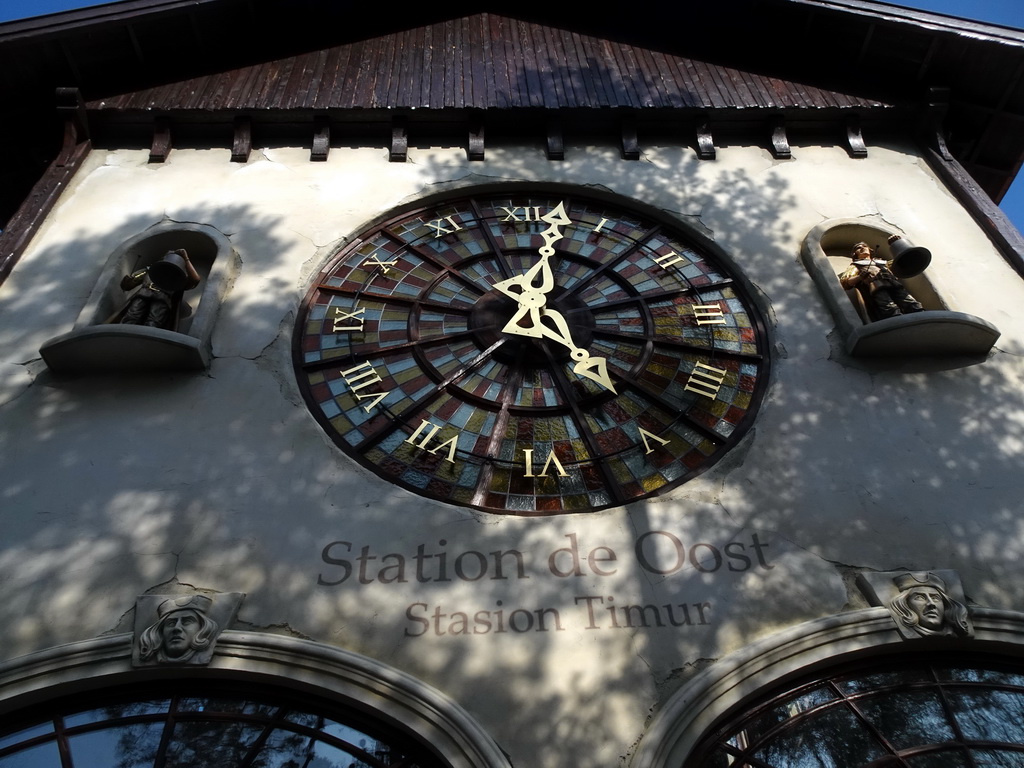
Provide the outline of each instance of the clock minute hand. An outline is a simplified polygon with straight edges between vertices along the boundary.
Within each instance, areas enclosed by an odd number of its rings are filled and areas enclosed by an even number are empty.
[[[564,237],[559,227],[572,223],[564,209],[564,201],[560,203],[548,213],[541,216],[541,220],[550,225],[540,233],[545,243],[538,251],[541,257],[535,265],[521,275],[495,283],[496,288],[523,305],[543,307],[546,303],[546,295],[554,288],[554,277],[548,261],[549,257],[555,253],[553,244]]]
[[[540,338],[542,334],[540,327],[540,312],[546,305],[546,295],[554,286],[554,278],[546,257],[542,257],[540,261],[524,274],[496,283],[495,288],[516,301],[519,306],[515,313],[503,328],[504,333]],[[529,318],[529,323],[523,324],[524,318]]]
[[[494,287],[521,304],[528,304],[532,306],[544,306],[546,302],[546,296],[554,287],[554,277],[546,256],[544,256],[532,267],[523,274],[495,283]]]
[[[560,202],[553,210],[539,218],[550,225],[540,233],[545,243],[538,251],[541,257],[535,265],[521,275],[495,283],[495,288],[517,301],[519,307],[503,328],[503,332],[533,338],[549,338],[568,348],[575,363],[574,372],[596,382],[613,393],[617,393],[607,371],[607,360],[602,357],[593,357],[584,349],[576,345],[571,336],[568,324],[560,312],[547,307],[547,294],[554,288],[554,278],[548,260],[554,253],[554,244],[565,236],[559,228],[572,222],[564,210],[564,202]]]
[[[540,217],[541,219],[549,224],[548,228],[540,233],[546,244],[539,249],[539,255],[546,257],[554,254],[554,243],[563,238],[564,234],[559,231],[559,227],[570,224],[571,220],[566,213],[564,207],[564,202],[559,202],[559,204],[547,214]]]

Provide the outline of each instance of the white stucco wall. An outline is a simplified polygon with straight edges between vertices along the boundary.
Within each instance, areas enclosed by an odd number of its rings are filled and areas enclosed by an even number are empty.
[[[353,650],[406,671],[460,701],[520,766],[615,766],[642,734],[650,709],[704,665],[782,628],[859,605],[842,578],[856,569],[948,568],[960,571],[970,599],[992,607],[1024,609],[1024,533],[1018,520],[1024,432],[1024,284],[920,159],[898,147],[872,147],[867,160],[853,160],[840,148],[797,146],[792,160],[778,161],[757,147],[721,147],[716,161],[697,161],[688,148],[649,148],[640,162],[623,162],[612,147],[569,147],[564,162],[547,162],[536,148],[488,148],[485,162],[468,163],[463,150],[410,150],[409,163],[390,163],[378,149],[333,149],[327,163],[309,163],[307,148],[264,150],[240,166],[223,150],[174,150],[165,164],[147,164],[147,151],[94,151],[0,292],[0,591],[0,659],[128,628],[137,594],[200,590],[246,593],[239,620],[253,629],[298,635]],[[302,403],[291,368],[292,323],[310,279],[344,240],[392,207],[441,191],[503,180],[533,180],[599,187],[678,215],[722,245],[760,293],[774,344],[773,379],[754,430],[715,468],[663,498],[586,515],[521,519],[444,506],[389,486],[348,459],[324,436]],[[109,254],[123,241],[166,219],[211,225],[229,237],[242,262],[213,334],[215,360],[207,373],[57,378],[39,360],[40,344],[71,329]],[[835,360],[831,318],[797,255],[806,232],[826,219],[874,216],[933,252],[930,280],[955,308],[993,322],[1003,334],[987,360]],[[523,578],[381,583],[371,560],[361,580],[358,554],[415,556],[420,545],[430,554],[519,550],[525,558]],[[605,609],[626,604],[690,605],[690,627],[614,628]],[[635,542],[651,530],[672,533],[694,557],[669,574],[655,573],[636,557]],[[498,614],[556,608],[563,629],[498,632]],[[491,631],[453,635],[435,613],[490,611]],[[653,533],[644,554],[669,571],[676,558],[669,535]],[[550,566],[566,567],[574,541],[582,558],[581,575],[557,576]],[[352,561],[352,575],[321,557],[331,543],[330,557]],[[597,547],[600,570],[585,562]]]

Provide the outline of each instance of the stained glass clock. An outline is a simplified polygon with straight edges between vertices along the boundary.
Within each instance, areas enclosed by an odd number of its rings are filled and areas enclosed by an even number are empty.
[[[385,480],[431,499],[496,513],[538,515],[591,511],[634,502],[667,492],[709,467],[737,443],[752,423],[767,384],[769,363],[764,325],[743,281],[706,245],[665,222],[618,205],[580,195],[517,191],[447,200],[396,215],[346,244],[317,276],[302,305],[294,340],[294,362],[300,389],[316,421],[342,451]]]

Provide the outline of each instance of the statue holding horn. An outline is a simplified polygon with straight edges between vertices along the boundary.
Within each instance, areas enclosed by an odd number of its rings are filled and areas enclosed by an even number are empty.
[[[124,276],[120,284],[121,289],[127,291],[142,286],[128,301],[117,322],[128,324],[175,330],[182,295],[184,291],[196,287],[200,281],[200,277],[184,249],[169,251],[157,262]]]
[[[872,318],[876,320],[924,311],[921,303],[909,293],[899,278],[911,277],[923,271],[930,261],[930,254],[927,249],[911,246],[897,234],[888,239],[895,257],[891,263],[877,256],[877,248],[873,251],[866,242],[858,242],[853,247],[850,266],[838,276],[842,287],[847,290],[856,289],[862,296]]]

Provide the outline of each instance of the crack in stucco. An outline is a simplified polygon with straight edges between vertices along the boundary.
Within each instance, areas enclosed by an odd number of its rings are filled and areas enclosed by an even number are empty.
[[[674,668],[666,675],[659,680],[654,680],[657,699],[660,703],[666,700],[690,680],[705,669],[717,663],[717,658],[699,657],[694,661],[686,662],[683,666]],[[653,710],[648,715],[645,725],[649,726],[653,714]]]
[[[6,407],[11,406],[26,394],[37,382],[40,372],[46,370],[41,358],[34,358],[23,362],[11,362],[0,366],[0,370],[8,366],[7,373],[2,377],[5,386],[0,394],[0,413]],[[13,381],[16,377],[20,381]]]
[[[180,220],[174,218],[165,212],[164,219],[161,223],[165,223],[183,226],[191,225],[199,227],[208,227],[214,229],[222,235],[228,238],[235,236],[238,233],[225,231],[217,227],[212,227],[208,222],[188,219]]]
[[[314,641],[315,638],[291,627],[288,621],[261,625],[240,621],[236,619],[231,629],[241,631],[249,631],[286,636],[303,640]]]
[[[639,629],[634,632],[628,633],[630,645],[633,646],[633,651],[636,658],[642,662],[653,677],[654,673],[654,669],[651,663],[643,654],[641,650],[636,644],[636,640],[639,634]]]

